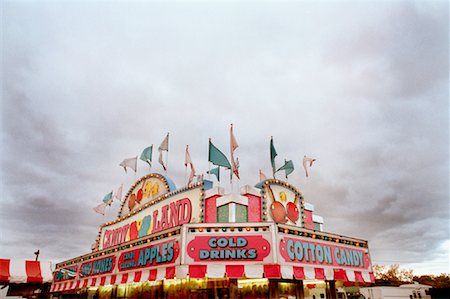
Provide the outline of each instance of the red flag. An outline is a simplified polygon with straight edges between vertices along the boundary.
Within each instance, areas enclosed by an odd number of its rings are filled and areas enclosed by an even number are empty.
[[[239,179],[238,163],[237,162],[234,158],[234,152],[239,146],[234,136],[233,131],[233,124],[231,124],[230,131],[230,145],[231,157],[232,167],[232,171],[236,176]]]

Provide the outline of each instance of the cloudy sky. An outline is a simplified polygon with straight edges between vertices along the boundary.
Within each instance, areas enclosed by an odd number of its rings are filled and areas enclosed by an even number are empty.
[[[324,231],[368,239],[373,263],[385,265],[398,264],[419,274],[449,273],[449,11],[447,1],[227,1],[219,2],[163,1],[159,2],[53,1],[2,1],[2,50],[0,252],[5,258],[34,258],[33,252],[39,248],[43,259],[57,262],[89,252],[100,224],[117,216],[118,204],[114,204],[105,217],[93,212],[105,194],[123,183],[127,189],[134,180],[149,172],[144,162],[139,163],[137,175],[126,173],[118,165],[123,159],[137,155],[148,145],[158,146],[170,131],[169,174],[180,187],[184,179],[184,151],[187,143],[196,167],[201,173],[207,170],[208,137],[228,155],[230,122],[234,124],[235,135],[240,147],[236,152],[241,164],[241,185],[258,183],[258,169],[270,174],[269,142],[272,135],[278,153],[277,164],[281,165],[285,158],[293,160],[296,170],[288,179],[303,192],[307,201],[315,205],[316,213],[324,217]],[[307,180],[300,163],[304,154],[318,158]],[[156,162],[152,171],[161,172],[161,167]],[[229,191],[230,184],[222,183]]]

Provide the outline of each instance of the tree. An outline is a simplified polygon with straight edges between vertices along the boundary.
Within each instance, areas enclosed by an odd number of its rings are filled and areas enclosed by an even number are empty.
[[[412,283],[414,275],[413,274],[413,270],[409,269],[410,270],[400,269],[398,264],[394,264],[387,267],[382,265],[373,265],[373,269],[376,280],[375,285],[385,285],[398,286],[403,284]]]
[[[421,284],[424,284],[432,286],[434,288],[450,288],[450,274],[447,274],[443,273],[438,276],[432,275],[423,275],[419,277],[414,277],[414,281],[415,281]]]

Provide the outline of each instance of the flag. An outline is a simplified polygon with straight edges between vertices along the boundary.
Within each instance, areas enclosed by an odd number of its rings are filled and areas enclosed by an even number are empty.
[[[294,166],[292,160],[286,161],[285,159],[285,164],[277,170],[277,172],[281,170],[285,170],[285,173],[286,179],[290,173],[291,174],[294,170]]]
[[[160,151],[168,151],[169,149],[168,150],[169,140],[169,134],[168,132],[165,138],[161,144],[158,149]]]
[[[162,166],[165,172],[167,169],[167,165],[164,164],[162,152],[165,151],[169,152],[168,151],[169,139],[169,134],[168,132],[165,138],[162,142],[158,149],[159,153],[159,157],[158,161]]]
[[[144,149],[140,157],[140,161],[141,160],[149,164],[150,168],[151,167],[152,157],[152,153],[153,145],[151,145],[151,146]]]
[[[218,181],[220,181],[220,167],[217,167],[212,169],[206,172],[209,174],[214,174],[217,178]]]
[[[185,162],[185,167],[187,167],[189,163],[190,165],[191,171],[188,182],[188,185],[191,184],[192,181],[195,175],[195,169],[190,156],[188,149],[188,145],[186,145]]]
[[[306,176],[307,177],[309,176],[307,166],[308,168],[308,164],[310,168],[312,166],[314,161],[315,161],[317,160],[309,157],[308,157],[305,155],[303,159],[303,166],[305,170]]]
[[[115,198],[120,201],[122,201],[122,196],[123,184],[121,184],[121,185],[117,190],[113,196]]]
[[[101,203],[101,204],[94,208],[92,209],[96,212],[100,214],[105,215],[105,211],[107,204],[105,203]]]
[[[212,163],[217,166],[222,166],[227,168],[230,169],[232,168],[228,160],[224,154],[217,148],[212,144],[211,139],[209,141],[209,152],[208,161]]]
[[[124,159],[119,165],[123,167],[125,171],[126,173],[127,171],[127,167],[131,168],[132,169],[136,172],[137,168],[137,156],[133,158]]]
[[[112,202],[113,192],[112,190],[111,192],[105,195],[103,199],[103,202],[109,205],[111,205]]]
[[[268,179],[267,178],[265,174],[263,173],[261,169],[259,171],[259,179],[260,181],[264,181]]]
[[[275,158],[277,155],[277,153],[274,147],[273,142],[273,137],[271,137],[270,146],[270,155],[272,168],[273,172],[273,176],[275,177]]]
[[[234,136],[233,131],[233,124],[231,124],[230,131],[230,146],[232,169],[232,173],[234,173],[239,180],[238,162],[237,157],[235,161],[234,157],[234,152],[239,146]]]

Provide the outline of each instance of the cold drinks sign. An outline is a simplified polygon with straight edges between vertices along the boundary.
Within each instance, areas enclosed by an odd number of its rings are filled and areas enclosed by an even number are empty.
[[[268,256],[271,250],[270,243],[260,235],[247,236],[243,235],[228,236],[220,235],[214,236],[197,236],[187,245],[187,254],[195,261],[261,261]]]

